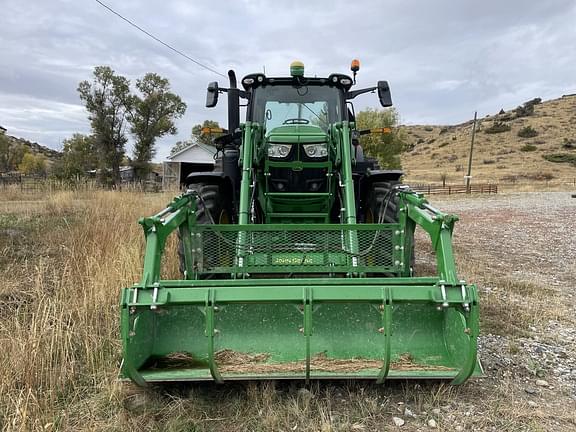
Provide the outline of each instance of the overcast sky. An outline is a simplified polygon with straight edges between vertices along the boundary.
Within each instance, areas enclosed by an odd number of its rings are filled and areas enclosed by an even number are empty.
[[[239,0],[235,1],[147,0],[103,0],[108,5],[173,46],[224,74],[232,67],[240,76],[265,69],[268,76],[288,75],[290,62],[295,59],[303,60],[307,75],[326,76],[333,72],[349,73],[350,59],[359,58],[362,65],[358,78],[358,86],[369,86],[384,78],[390,82],[394,102],[404,124],[449,124],[469,120],[477,109],[480,116],[511,108],[533,97],[552,98],[576,91],[576,2],[567,0],[486,0],[478,2],[459,0],[281,1]],[[9,134],[26,138],[56,149],[61,149],[61,141],[76,132],[89,133],[87,117],[76,90],[79,81],[90,78],[95,65],[108,65],[132,81],[148,72],[155,72],[169,79],[173,89],[188,105],[187,113],[178,123],[179,135],[166,137],[159,142],[157,160],[164,159],[173,143],[189,137],[192,126],[209,118],[225,123],[225,102],[212,111],[204,108],[206,84],[218,79],[223,86],[225,80],[168,50],[113,15],[93,0],[0,0],[0,124],[8,129]],[[357,98],[356,109],[377,105],[377,96],[370,94]]]

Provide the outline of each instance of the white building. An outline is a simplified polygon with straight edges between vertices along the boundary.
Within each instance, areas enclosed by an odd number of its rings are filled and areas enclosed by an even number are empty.
[[[206,172],[213,171],[216,162],[214,158],[217,151],[215,147],[208,145],[196,143],[192,143],[191,145],[168,157],[168,161],[163,162],[163,190],[180,189],[186,178],[191,172]]]

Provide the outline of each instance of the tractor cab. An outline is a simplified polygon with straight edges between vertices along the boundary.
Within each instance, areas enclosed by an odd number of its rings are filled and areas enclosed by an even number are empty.
[[[342,221],[343,216],[341,211],[343,198],[339,192],[338,183],[342,178],[341,171],[343,159],[352,168],[355,186],[358,192],[361,181],[368,169],[374,170],[378,165],[374,162],[357,161],[357,134],[350,100],[363,93],[378,91],[381,104],[386,107],[392,105],[387,81],[380,81],[377,86],[350,92],[360,63],[352,63],[353,78],[343,74],[332,74],[327,77],[304,77],[304,65],[300,62],[292,62],[289,77],[268,77],[261,73],[247,75],[241,81],[243,90],[236,88],[236,76],[230,75],[230,88],[220,88],[215,81],[208,86],[207,107],[216,106],[219,93],[228,92],[229,124],[229,134],[215,143],[220,145],[223,155],[224,176],[231,179],[235,207],[239,206],[240,173],[239,166],[241,147],[249,144],[255,170],[256,184],[254,192],[255,202],[251,218],[264,223],[336,223]],[[247,99],[246,123],[258,127],[250,142],[243,140],[239,120],[239,98]],[[342,128],[346,122],[349,148],[343,149]],[[391,175],[397,179],[400,174],[396,172]]]
[[[257,144],[256,164],[262,168],[258,201],[266,223],[328,223],[339,216],[332,210],[337,199],[333,178],[336,166],[341,162],[332,127],[348,119],[345,104],[345,88],[340,82],[340,78],[334,74],[334,79],[303,78],[297,75],[291,78],[267,78],[262,75],[250,75],[242,80],[249,99],[247,120],[262,126],[261,139]],[[352,79],[343,77],[350,84]]]

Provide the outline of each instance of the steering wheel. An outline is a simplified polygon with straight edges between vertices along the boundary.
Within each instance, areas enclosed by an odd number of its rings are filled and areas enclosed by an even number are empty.
[[[283,124],[308,124],[310,123],[308,119],[302,118],[289,118],[284,121]]]

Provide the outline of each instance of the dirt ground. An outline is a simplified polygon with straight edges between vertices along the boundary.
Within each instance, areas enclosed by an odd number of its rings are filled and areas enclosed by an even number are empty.
[[[576,321],[575,317],[576,257],[576,199],[569,193],[525,193],[431,198],[433,206],[460,215],[454,238],[460,276],[479,286],[481,306],[480,358],[487,375],[458,387],[436,382],[414,381],[387,381],[382,387],[370,382],[315,382],[308,388],[300,382],[280,382],[174,385],[144,390],[116,380],[120,361],[117,302],[119,289],[138,278],[143,244],[136,218],[160,208],[169,197],[129,193],[99,192],[87,194],[61,194],[26,199],[0,196],[0,312],[0,362],[5,366],[0,378],[0,429],[4,431],[108,430],[119,431],[396,431],[576,431]],[[427,251],[425,238],[418,236],[417,269],[430,272],[435,262]]]

